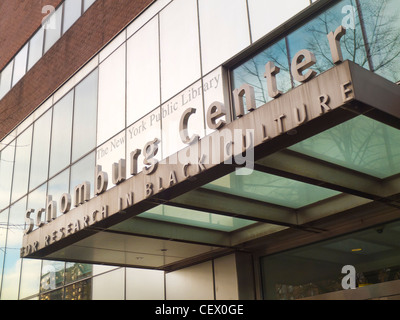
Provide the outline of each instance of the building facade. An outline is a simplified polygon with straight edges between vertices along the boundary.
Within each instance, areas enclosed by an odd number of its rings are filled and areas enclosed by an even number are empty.
[[[0,300],[88,300],[111,299],[125,300],[352,299],[398,299],[400,295],[400,109],[400,5],[397,0],[281,0],[151,0],[134,1],[112,0],[67,0],[32,3],[5,0],[0,6],[0,70],[1,145],[0,143]]]

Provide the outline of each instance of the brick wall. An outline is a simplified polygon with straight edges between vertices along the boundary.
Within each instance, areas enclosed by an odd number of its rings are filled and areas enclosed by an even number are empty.
[[[63,0],[0,0],[0,71],[4,68],[8,62],[12,59],[22,46],[26,43],[36,30],[40,27],[42,20],[46,15],[42,13],[42,8],[46,5],[50,5],[57,7]]]
[[[0,102],[0,140],[48,97],[57,88],[96,53],[145,8],[154,0],[97,0],[85,13],[63,36],[10,91]],[[31,2],[31,0],[8,0],[5,2]],[[40,16],[38,20],[38,26],[42,21]],[[20,4],[17,9],[25,6]],[[26,11],[21,15],[26,15]],[[47,4],[51,1],[46,0]]]

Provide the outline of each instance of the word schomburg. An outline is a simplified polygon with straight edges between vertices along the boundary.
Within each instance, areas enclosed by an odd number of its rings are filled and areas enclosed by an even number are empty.
[[[103,171],[100,165],[96,166],[95,173],[94,194],[98,196],[105,192],[111,182],[116,186],[127,180],[127,175],[135,176],[139,174],[139,166],[138,159],[140,155],[144,156],[142,173],[148,176],[156,174],[160,164],[176,165],[181,163],[180,169],[175,165],[175,170],[171,170],[167,179],[159,177],[157,185],[149,183],[144,185],[146,198],[178,183],[176,170],[182,170],[185,179],[206,170],[206,165],[210,163],[215,164],[223,163],[228,164],[235,164],[251,169],[242,174],[250,174],[254,164],[253,141],[254,129],[247,129],[224,130],[225,121],[221,119],[225,114],[225,108],[221,103],[215,102],[210,105],[207,115],[207,121],[209,129],[217,129],[219,133],[217,140],[206,137],[202,139],[196,134],[190,136],[188,130],[189,117],[197,111],[192,107],[183,112],[180,123],[180,137],[185,144],[198,147],[189,148],[187,153],[177,153],[160,162],[157,157],[161,141],[157,138],[149,142],[141,149],[133,150],[129,156],[130,165],[128,169],[126,159],[122,159],[112,165],[111,180],[107,172]],[[35,227],[40,228],[56,219],[58,211],[66,215],[73,207],[77,208],[90,200],[90,193],[91,187],[89,182],[85,182],[74,187],[73,194],[65,193],[61,196],[58,202],[51,195],[47,195],[46,207],[39,209],[34,217],[35,209],[27,210],[25,216],[26,227],[25,234],[30,234]],[[102,206],[93,216],[83,220],[82,225],[88,226],[108,217],[108,206]],[[81,229],[81,225],[75,224],[67,226],[54,238],[67,236]],[[127,205],[133,205],[133,193],[126,199]],[[223,150],[220,152],[209,152],[210,148],[216,150]],[[52,240],[50,234],[47,240]]]

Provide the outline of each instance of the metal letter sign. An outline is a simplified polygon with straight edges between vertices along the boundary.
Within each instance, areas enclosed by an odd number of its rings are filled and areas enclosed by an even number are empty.
[[[375,74],[349,61],[340,62],[342,58],[339,41],[344,34],[343,28],[339,28],[327,36],[336,66],[317,76],[311,68],[315,61],[314,53],[304,50],[295,55],[292,70],[295,79],[304,83],[283,95],[276,86],[275,77],[280,71],[271,63],[266,62],[266,81],[270,87],[268,92],[275,99],[257,108],[255,104],[254,89],[247,84],[233,91],[236,120],[229,123],[221,119],[226,113],[223,103],[216,101],[209,106],[207,113],[207,126],[215,131],[200,139],[196,133],[189,132],[189,120],[195,109],[187,108],[181,117],[180,126],[182,140],[188,145],[183,149],[159,162],[156,158],[160,141],[154,138],[141,149],[130,150],[130,168],[126,171],[126,161],[122,159],[113,165],[112,182],[116,185],[108,190],[109,178],[99,165],[95,169],[95,196],[90,200],[90,184],[85,182],[75,188],[72,200],[70,194],[64,194],[59,201],[59,208],[63,214],[57,218],[57,202],[49,195],[46,207],[38,210],[37,220],[31,216],[36,211],[32,209],[26,212],[26,227],[20,257],[43,258],[115,224],[122,222],[156,206],[163,199],[171,199],[234,171],[236,167],[226,165],[233,163],[237,166],[250,167],[256,160],[266,156],[293,143],[293,135],[297,135],[296,140],[303,139],[323,131],[329,125],[339,124],[359,114],[374,110],[373,116],[378,117],[383,113],[388,116],[400,117],[400,111],[397,107],[400,99],[399,87]],[[144,169],[138,173],[138,159],[140,154],[144,155]],[[42,215],[45,211],[46,223],[42,221]],[[154,197],[158,197],[153,201],[148,201]],[[383,101],[378,97],[385,97]]]

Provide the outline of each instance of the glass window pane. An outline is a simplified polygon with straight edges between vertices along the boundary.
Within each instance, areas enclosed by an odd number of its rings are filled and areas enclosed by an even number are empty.
[[[196,0],[175,0],[166,7],[160,14],[160,40],[161,62],[161,79],[162,101],[166,101],[181,90],[200,78],[200,59],[199,46],[197,4]]]
[[[20,250],[22,243],[23,233],[25,220],[26,198],[25,197],[10,207],[9,226],[7,232],[7,244],[5,252],[5,256],[2,287],[1,294],[1,300],[17,300],[19,289],[21,265]]]
[[[396,82],[400,80],[400,2],[396,0],[384,0],[380,1],[364,0],[360,3],[365,25],[374,71],[380,75],[392,81]]]
[[[250,175],[241,175],[236,172],[228,175],[204,186],[204,188],[261,201],[297,209],[316,202],[339,194],[339,192],[323,188],[297,181],[257,171],[254,170]]]
[[[53,291],[43,294],[40,295],[40,300],[64,300],[64,288],[61,289]]]
[[[264,50],[232,71],[232,83],[234,89],[239,89],[244,84],[249,84],[254,88],[255,94],[256,106],[259,107],[273,99],[269,96],[267,82],[264,76],[266,69],[266,64],[271,61],[276,67],[280,68],[280,72],[276,75],[277,89],[284,93],[293,87],[292,86],[286,47],[285,39],[283,39]],[[244,103],[247,101],[244,98]]]
[[[30,190],[36,187],[47,179],[50,147],[51,119],[52,114],[52,110],[50,110],[35,122],[34,126],[32,148],[31,174],[30,177]]]
[[[91,150],[96,147],[96,131],[97,109],[97,98],[98,76],[98,72],[97,69],[80,83],[75,89],[75,103],[74,110],[73,133],[73,141],[72,160],[73,162]]]
[[[47,187],[47,183],[44,184],[28,194],[28,203],[27,208],[30,209],[35,209],[35,211],[38,209],[45,208],[46,204]]]
[[[44,30],[42,26],[31,39],[30,42],[29,50],[28,65],[28,70],[42,57],[43,51]]]
[[[46,20],[45,29],[46,29],[45,34],[45,41],[44,52],[47,52],[60,37],[61,36],[62,18],[63,4],[49,16],[47,22]]]
[[[69,174],[70,170],[68,169],[55,177],[48,182],[48,196],[52,196],[52,201],[56,201],[57,203],[57,216],[61,215],[59,208],[60,209],[58,204],[61,197],[64,193],[68,193],[69,191]]]
[[[317,72],[320,73],[333,67],[332,58],[327,34],[337,29],[340,25],[345,17],[342,11],[343,7],[347,5],[352,6],[354,15],[354,29],[347,31],[345,36],[341,40],[341,44],[344,60],[349,60],[354,62],[365,68],[369,68],[365,47],[359,20],[358,13],[355,9],[351,0],[346,0],[338,3],[298,29],[287,37],[291,61],[297,52],[301,50],[306,49],[314,53],[317,61],[317,63],[311,68]],[[296,85],[300,83],[295,81]]]
[[[65,300],[91,300],[92,296],[92,279],[91,279],[76,283],[66,287],[65,290]]]
[[[17,138],[16,143],[16,149],[14,171],[13,179],[12,198],[12,202],[18,199],[27,193],[28,187],[29,170],[30,162],[31,151],[32,135],[32,125],[23,133]]]
[[[203,75],[207,73],[239,52],[250,44],[250,39],[249,26],[247,14],[247,7],[246,0],[221,0],[217,1],[213,0],[199,0],[199,6],[200,28]]]
[[[54,105],[53,114],[52,134],[51,145],[50,172],[50,177],[70,164],[71,142],[72,119],[73,109],[73,91],[72,91]]]
[[[99,63],[101,63],[117,49],[123,44],[126,42],[126,32],[125,30],[121,32],[114,38],[100,51],[99,56]]]
[[[303,141],[289,148],[290,149],[325,161],[330,162],[377,177],[382,179],[400,173],[400,140],[400,130],[363,116],[360,116]]]
[[[125,44],[118,49],[101,64],[99,68],[99,92],[98,115],[98,128],[97,145],[99,145],[110,138],[117,133],[125,128],[125,72],[126,74],[125,65]]]
[[[27,66],[28,47],[28,43],[19,51],[15,58],[13,75],[13,79],[12,86],[13,86],[25,75]]]
[[[81,15],[82,7],[82,0],[65,0],[64,5],[63,29],[63,33],[64,33],[78,20]]]
[[[125,130],[123,132],[114,137],[99,147],[98,147],[96,155],[96,165],[102,166],[102,171],[108,173],[108,189],[112,188],[114,185],[112,182],[112,166],[114,163],[118,163],[120,159],[125,159]]]
[[[127,84],[128,88],[127,93],[127,123],[131,124],[139,119],[160,105],[160,92],[159,63],[158,26],[158,19],[156,18],[148,23],[127,41]]]
[[[1,151],[0,158],[0,210],[8,206],[10,202],[11,186],[12,179],[13,173],[14,155],[15,151],[15,142],[12,142],[11,144]]]
[[[83,278],[88,277],[92,275],[92,265],[80,263],[70,263],[66,262],[65,278],[66,284],[77,281]]]
[[[84,11],[85,11],[97,0],[84,0]]]
[[[0,99],[4,97],[9,91],[11,87],[11,86],[13,71],[14,60],[12,60],[2,71],[0,75]]]
[[[190,108],[196,109],[196,112],[190,116],[188,123],[188,135],[190,139],[194,135],[198,135],[201,139],[205,134],[205,130],[204,113],[202,91],[202,83],[199,81],[179,94],[169,101],[162,105],[161,109],[162,117],[162,142],[163,158],[165,158],[187,146],[187,144],[183,143],[180,134],[180,122],[183,112]]]
[[[162,141],[161,136],[161,129],[160,108],[157,108],[156,110],[146,116],[135,123],[126,130],[127,148],[127,153],[126,157],[127,161],[127,168],[130,168],[131,163],[130,160],[130,153],[138,149],[143,150],[144,146],[149,142],[153,141],[157,138],[158,140]],[[142,151],[138,159],[138,172],[141,172],[144,166],[144,157]],[[155,157],[158,161],[162,160],[162,156],[163,152],[161,143],[158,147],[158,152]]]
[[[46,204],[47,198],[46,199],[47,193],[47,183],[44,184],[28,194],[28,202],[27,209],[31,210],[31,209],[35,210],[35,211],[31,217],[36,217],[37,212],[41,209],[45,209],[46,208]],[[43,214],[43,216],[43,222],[45,219]],[[36,229],[37,228],[35,224],[34,229]]]
[[[93,152],[72,166],[71,167],[71,174],[70,193],[73,195],[75,187],[81,184],[86,181],[90,183],[91,189],[91,195],[95,194],[94,193],[94,187],[95,165],[95,153]]]
[[[54,261],[50,261],[44,260],[42,266],[40,286],[40,291],[43,292],[50,290],[53,290],[60,287],[64,285],[65,266],[65,262]]]
[[[254,221],[236,218],[214,214],[202,211],[192,210],[162,205],[144,212],[138,216],[140,217],[174,223],[188,225],[203,228],[227,232],[231,232],[237,230],[255,223]]]
[[[251,30],[253,43],[274,29],[305,8],[310,4],[310,0],[284,0],[276,1],[254,0],[248,0],[250,20]]]
[[[23,259],[22,263],[21,280],[19,299],[22,299],[38,293],[39,293],[41,268],[42,262],[38,260]]]

